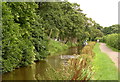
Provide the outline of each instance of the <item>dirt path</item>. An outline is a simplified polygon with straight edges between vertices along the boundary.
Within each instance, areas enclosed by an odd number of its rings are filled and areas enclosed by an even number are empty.
[[[118,69],[118,66],[120,66],[120,60],[118,60],[118,53],[120,56],[120,51],[119,53],[111,50],[111,49],[107,47],[105,43],[100,43],[100,47],[101,51],[107,54],[115,64],[115,65]],[[120,58],[120,57],[119,56],[119,58]],[[118,64],[118,62],[119,62],[119,63]]]

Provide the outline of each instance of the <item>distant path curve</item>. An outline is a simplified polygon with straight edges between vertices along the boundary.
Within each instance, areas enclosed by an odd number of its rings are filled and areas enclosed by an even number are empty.
[[[117,55],[120,55],[120,52],[116,52],[107,47],[105,43],[100,43],[100,47],[101,51],[107,54],[115,64],[115,65],[118,69],[118,66],[120,66],[120,57]],[[118,59],[119,57],[119,61]],[[119,69],[120,71],[120,68]]]

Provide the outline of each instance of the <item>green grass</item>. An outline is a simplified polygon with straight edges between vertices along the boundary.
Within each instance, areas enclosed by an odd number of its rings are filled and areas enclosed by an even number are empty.
[[[99,43],[97,43],[94,48],[93,50],[95,53],[94,61],[93,64],[95,71],[94,79],[97,80],[118,80],[118,70],[115,66],[111,59],[104,53],[102,53],[99,47]]]
[[[54,55],[55,55],[60,52],[62,51],[66,51],[64,50],[68,49],[68,46],[65,44],[58,41],[55,41],[51,39],[49,42],[48,46],[48,50],[49,50],[51,56]]]
[[[108,45],[105,45],[114,51],[119,52],[120,52],[120,50],[119,50]]]
[[[67,42],[67,45],[70,47],[78,46],[78,43]]]

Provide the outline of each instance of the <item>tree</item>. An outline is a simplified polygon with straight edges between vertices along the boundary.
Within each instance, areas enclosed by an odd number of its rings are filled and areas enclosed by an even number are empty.
[[[3,68],[3,72],[6,72],[11,71],[15,68],[22,66],[26,66],[33,63],[35,60],[39,60],[45,57],[48,55],[47,51],[47,47],[46,45],[48,41],[45,36],[44,32],[42,31],[44,30],[41,24],[42,23],[42,19],[34,12],[36,12],[35,8],[37,8],[37,3],[36,5],[33,1],[32,3],[30,2],[3,2],[2,5],[2,20],[3,24],[2,29],[3,29],[2,34],[3,32],[2,41],[3,42],[2,49],[2,54]]]
[[[103,30],[103,32],[105,35],[115,33],[119,33],[120,29],[119,31],[120,25],[118,24],[113,25],[108,27],[105,27]]]

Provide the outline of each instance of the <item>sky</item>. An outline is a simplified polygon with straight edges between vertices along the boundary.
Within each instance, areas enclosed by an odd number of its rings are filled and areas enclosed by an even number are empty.
[[[106,27],[110,26],[114,24],[118,24],[118,3],[120,0],[68,0],[68,1],[73,3],[74,2],[80,4],[80,7],[83,11],[83,13],[88,14],[86,16],[93,19],[95,21],[97,21],[95,22],[101,25],[101,26]]]

